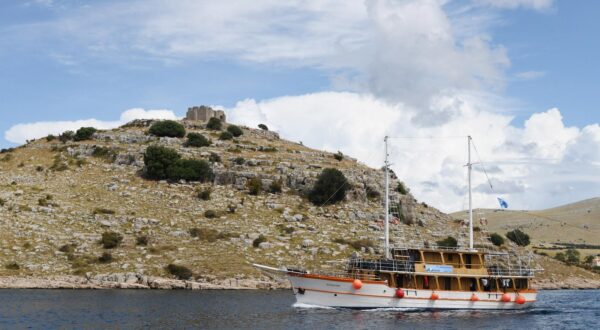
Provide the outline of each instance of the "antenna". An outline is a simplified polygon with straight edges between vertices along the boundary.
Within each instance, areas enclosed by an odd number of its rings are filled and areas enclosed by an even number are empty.
[[[389,239],[389,178],[388,145],[388,137],[387,134],[384,138],[385,150],[385,220],[384,224],[385,238],[384,246],[385,254],[385,258],[388,259],[390,258]]]
[[[472,138],[470,135],[467,137],[468,141],[468,162],[466,165],[468,168],[468,187],[469,209],[469,246],[470,250],[474,250],[473,243],[473,221],[472,198],[472,185],[471,181],[472,172],[471,151],[471,146]]]

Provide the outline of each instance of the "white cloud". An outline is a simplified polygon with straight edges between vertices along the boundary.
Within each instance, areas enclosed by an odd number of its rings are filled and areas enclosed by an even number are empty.
[[[482,4],[498,8],[509,9],[525,8],[537,10],[546,10],[552,8],[554,4],[554,0],[474,0],[475,4],[476,3]]]
[[[519,72],[515,74],[515,77],[521,80],[532,80],[540,78],[545,76],[546,72],[542,71],[532,71],[534,70],[530,71]]]
[[[95,119],[90,119],[67,121],[51,121],[27,123],[18,124],[11,127],[5,132],[4,137],[7,140],[14,143],[23,144],[27,140],[40,138],[52,134],[56,135],[68,130],[76,130],[82,127],[94,127],[98,129],[109,129],[117,127],[135,119],[177,119],[176,115],[171,110],[146,110],[139,108],[133,108],[123,112],[118,120],[112,121],[103,121]]]
[[[226,110],[229,120],[256,127],[260,122],[280,132],[284,138],[302,142],[309,146],[334,151],[340,150],[374,167],[381,167],[383,160],[383,137],[386,133],[393,137],[412,137],[408,139],[391,139],[393,168],[396,174],[408,183],[417,198],[449,212],[465,207],[466,181],[466,135],[472,135],[479,153],[488,169],[495,190],[491,192],[481,168],[474,172],[474,202],[476,207],[497,207],[496,196],[500,195],[509,201],[511,208],[542,208],[600,195],[600,126],[592,125],[582,128],[564,126],[558,108],[531,115],[524,127],[513,126],[510,115],[494,113],[494,107],[471,95],[450,94],[440,97],[432,105],[434,113],[444,109],[452,114],[446,121],[434,122],[427,126],[417,126],[412,122],[423,114],[413,107],[397,103],[392,105],[369,94],[324,92],[304,95],[281,97],[263,101],[245,100]],[[429,139],[425,137],[446,137],[442,139]],[[478,161],[476,152],[473,161]]]

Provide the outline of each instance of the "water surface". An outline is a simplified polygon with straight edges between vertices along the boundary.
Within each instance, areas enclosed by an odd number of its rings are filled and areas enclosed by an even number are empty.
[[[242,328],[265,329],[394,329],[399,328],[416,329],[486,329],[490,328],[509,329],[600,329],[600,291],[541,291],[536,306],[526,311],[417,311],[385,310],[352,310],[293,307],[294,299],[291,291],[164,291],[136,290],[0,290],[0,328],[69,328],[100,329],[163,328],[238,329]]]

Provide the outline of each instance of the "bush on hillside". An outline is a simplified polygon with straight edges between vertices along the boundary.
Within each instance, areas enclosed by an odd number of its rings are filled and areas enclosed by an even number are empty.
[[[272,181],[269,187],[269,192],[272,193],[281,193],[282,191],[282,180],[276,180]]]
[[[403,195],[404,195],[408,194],[409,190],[406,187],[403,182],[398,182],[398,187],[397,185],[396,191]]]
[[[229,132],[227,131],[223,131],[219,136],[219,140],[231,140],[233,139],[233,135]]]
[[[515,243],[520,246],[526,246],[530,244],[530,239],[529,235],[518,229],[514,229],[516,230],[511,231],[506,234],[506,237]]]
[[[248,190],[248,194],[253,195],[259,195],[261,190],[262,190],[262,181],[258,178],[253,178],[249,180],[248,179],[247,186]]]
[[[339,161],[343,160],[344,156],[339,150],[337,153],[333,155],[334,158]]]
[[[95,128],[91,127],[81,127],[81,128],[77,130],[75,134],[73,136],[73,140],[75,141],[79,141],[88,140],[92,138],[93,134],[97,131]]]
[[[213,210],[206,210],[204,214],[205,217],[210,219],[218,217],[217,216],[217,212]]]
[[[181,280],[186,280],[190,279],[193,275],[192,271],[188,268],[184,266],[180,265],[173,264],[169,264],[166,268],[166,269],[170,274],[175,276],[176,277]]]
[[[348,182],[343,173],[337,169],[331,168],[326,168],[320,174],[314,186],[308,195],[309,200],[315,205],[332,204],[342,201],[345,197],[348,186]]]
[[[116,247],[119,246],[123,239],[123,236],[115,232],[110,231],[102,233],[101,243],[105,249],[111,249]]]
[[[259,128],[262,130],[267,131],[269,130],[267,126],[264,124],[259,124],[258,127]]]
[[[212,190],[209,188],[205,189],[204,189],[198,192],[198,198],[202,200],[206,201],[210,200],[211,196],[211,194]]]
[[[147,246],[149,242],[149,237],[146,235],[141,235],[136,237],[136,245],[141,246]]]
[[[215,153],[211,153],[209,157],[209,162],[214,163],[220,163],[222,159],[221,158],[219,154]]]
[[[103,254],[99,257],[98,258],[98,262],[103,263],[109,263],[113,261],[113,257],[111,253],[109,252],[103,252]]]
[[[212,142],[203,135],[198,133],[188,133],[187,136],[187,140],[185,144],[186,146],[191,147],[205,147],[210,146],[211,143]]]
[[[19,270],[20,268],[19,264],[15,262],[12,262],[5,264],[5,268],[8,270]]]
[[[578,264],[580,261],[580,253],[578,250],[574,249],[567,249],[565,252],[565,258],[567,263],[574,264]]]
[[[492,233],[490,236],[490,241],[496,246],[500,246],[504,244],[504,239],[500,234],[496,233]]]
[[[160,137],[176,137],[180,138],[185,136],[185,127],[176,121],[170,120],[164,120],[153,123],[148,132],[153,135]]]
[[[68,130],[70,131],[66,131],[59,135],[59,139],[62,143],[66,143],[68,141],[73,139],[74,133],[75,132]]]
[[[160,146],[149,146],[144,155],[145,171],[145,175],[147,179],[162,180],[166,179],[173,180],[181,180],[206,182],[212,180],[213,176],[213,172],[208,163],[203,160],[181,159],[181,156],[175,150]]]
[[[453,248],[458,246],[458,242],[457,241],[454,237],[449,236],[444,239],[440,240],[436,242],[439,247],[446,247]]]
[[[245,159],[242,157],[238,157],[234,159],[234,163],[238,165],[244,165],[245,163]]]
[[[229,125],[227,128],[227,132],[231,133],[234,137],[238,137],[244,134],[241,128],[235,125]]]
[[[559,261],[564,262],[566,262],[566,257],[564,253],[563,252],[559,252],[557,253],[556,253],[554,258]]]
[[[212,180],[213,174],[212,170],[208,162],[204,160],[184,159],[180,159],[172,165],[167,168],[167,179],[177,181],[179,180],[194,181],[206,182]]]
[[[256,248],[257,248],[261,245],[259,244],[267,241],[267,240],[265,236],[261,234],[258,238],[254,239],[253,243],[253,247]]]
[[[222,123],[220,119],[216,118],[212,117],[214,118],[210,118],[207,124],[207,129],[212,130],[221,130],[222,128]]]

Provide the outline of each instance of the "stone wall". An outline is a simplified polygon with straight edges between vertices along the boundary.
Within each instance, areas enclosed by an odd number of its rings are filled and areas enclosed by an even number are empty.
[[[186,120],[203,121],[207,121],[211,118],[217,118],[224,122],[226,121],[226,117],[224,111],[220,110],[215,110],[209,107],[205,106],[194,106],[188,108],[186,115]]]

